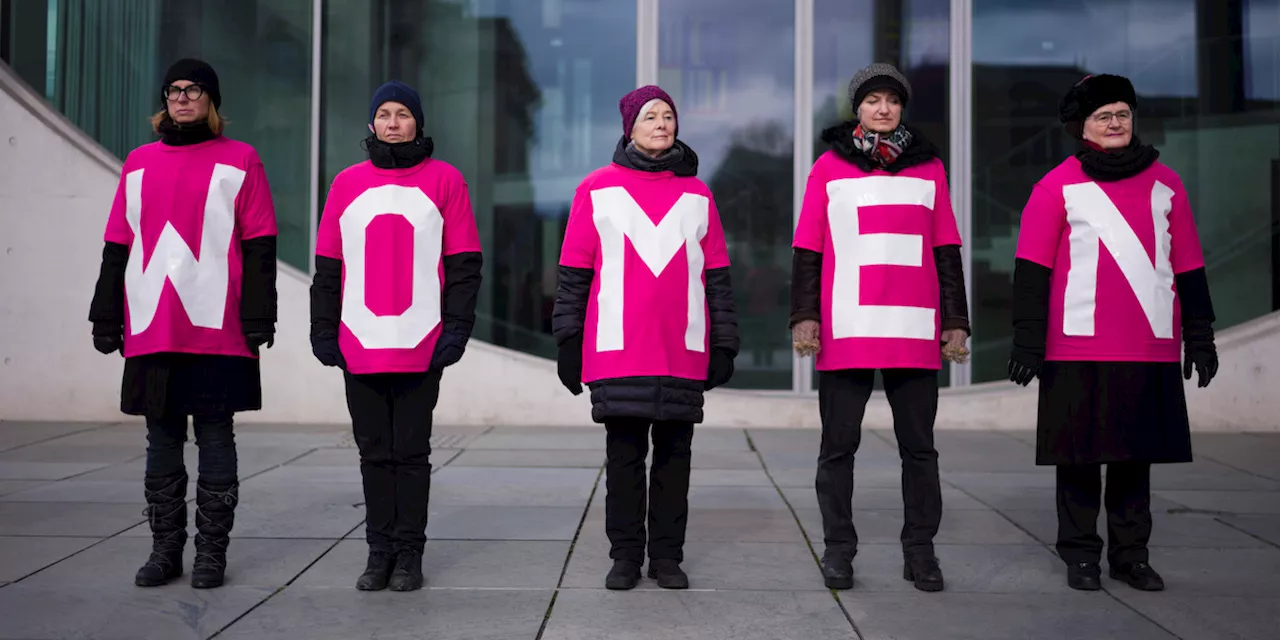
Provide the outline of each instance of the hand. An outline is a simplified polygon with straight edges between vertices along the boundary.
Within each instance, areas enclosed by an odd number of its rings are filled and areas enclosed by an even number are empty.
[[[456,334],[442,333],[437,342],[430,366],[431,370],[440,371],[459,362],[464,353],[467,340],[465,337]]]
[[[966,331],[962,329],[951,329],[942,332],[941,338],[943,343],[942,350],[942,355],[943,359],[962,364],[967,363],[970,352],[965,345],[968,335]]]
[[[118,351],[122,351],[123,345],[123,325],[107,322],[95,322],[93,328],[93,343],[96,350],[105,355]]]
[[[322,365],[327,366],[334,366],[346,371],[347,365],[338,344],[337,338],[312,338],[312,345],[313,354]]]
[[[1219,364],[1215,348],[1210,343],[1208,346],[1187,344],[1183,367],[1183,378],[1190,381],[1193,367],[1198,375],[1198,387],[1203,388],[1208,386],[1211,381],[1216,375]]]
[[[821,350],[820,335],[820,324],[814,320],[804,320],[797,323],[792,327],[793,341],[793,348],[802,358],[815,355]]]
[[[1016,347],[1008,362],[1008,376],[1011,381],[1021,386],[1026,386],[1039,375],[1042,361],[1039,357],[1019,352]]]
[[[734,356],[728,350],[712,347],[711,352],[707,379],[703,389],[710,390],[725,384],[730,380],[734,372]]]
[[[559,347],[557,361],[557,372],[562,385],[574,396],[580,395],[583,390],[581,383],[582,371],[582,357],[583,343],[581,337],[568,340],[568,341]]]
[[[259,349],[264,343],[267,348],[271,348],[274,343],[274,334],[270,332],[251,331],[244,334],[248,348],[253,355],[257,356],[259,353]]]

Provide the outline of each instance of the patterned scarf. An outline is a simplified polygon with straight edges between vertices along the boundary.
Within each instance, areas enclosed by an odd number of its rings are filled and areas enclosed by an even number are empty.
[[[852,132],[853,143],[855,147],[882,167],[888,166],[911,144],[912,136],[905,126],[900,124],[894,131],[886,135],[865,129],[859,124]]]

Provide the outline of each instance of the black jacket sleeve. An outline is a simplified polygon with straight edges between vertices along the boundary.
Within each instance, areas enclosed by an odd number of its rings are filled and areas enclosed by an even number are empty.
[[[1013,358],[1038,364],[1044,360],[1046,346],[1049,293],[1052,270],[1034,262],[1020,258],[1015,260],[1012,320],[1014,329],[1013,342]]]
[[[240,314],[243,333],[274,333],[277,319],[277,236],[262,236],[242,241],[241,245],[243,266]]]
[[[443,263],[445,278],[442,299],[442,316],[443,332],[470,339],[476,320],[476,311],[478,296],[482,281],[483,258],[480,251],[460,253],[444,256]]]
[[[706,282],[706,294],[710,319],[709,336],[709,344],[711,348],[725,350],[735,357],[741,348],[729,267],[708,269],[705,274]]]
[[[1201,268],[1175,275],[1175,284],[1180,302],[1183,341],[1190,347],[1212,348],[1214,341],[1214,332],[1212,325],[1216,318],[1211,299],[1205,269]]]
[[[124,244],[105,242],[103,250],[99,277],[96,284],[94,295],[90,305],[89,320],[94,323],[95,335],[114,333],[123,327],[125,312],[124,306],[125,302],[124,282],[130,247]]]
[[[594,274],[594,269],[560,266],[558,270],[558,282],[552,320],[553,335],[558,346],[563,346],[570,341],[582,337],[585,321],[587,303]]]
[[[337,259],[317,255],[315,261],[316,269],[310,290],[311,304],[311,338],[313,343],[319,340],[337,339],[342,307],[341,293],[342,261]]]
[[[792,270],[790,327],[804,320],[821,321],[821,289],[822,253],[796,247],[793,252],[793,265]]]
[[[963,329],[967,334],[972,335],[968,311],[967,295],[960,247],[956,245],[945,245],[933,249],[940,288],[940,301],[941,329],[945,331],[955,329]]]

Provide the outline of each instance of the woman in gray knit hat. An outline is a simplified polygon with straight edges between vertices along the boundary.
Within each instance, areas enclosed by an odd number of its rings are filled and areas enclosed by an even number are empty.
[[[824,531],[823,577],[828,588],[851,589],[858,538],[852,520],[854,457],[861,439],[861,421],[879,369],[892,410],[901,459],[905,517],[901,537],[904,555],[904,577],[923,591],[941,591],[944,580],[932,545],[942,514],[939,472],[933,434],[938,398],[938,375],[943,359],[965,360],[969,326],[958,230],[950,201],[947,178],[936,147],[901,119],[911,96],[910,82],[891,64],[873,64],[855,74],[848,91],[856,119],[827,129],[821,138],[832,147],[813,164],[794,241],[791,326],[795,348],[803,356],[816,355],[822,431],[816,486]]]

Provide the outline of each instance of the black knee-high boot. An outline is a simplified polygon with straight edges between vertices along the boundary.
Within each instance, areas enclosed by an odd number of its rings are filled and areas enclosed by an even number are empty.
[[[212,588],[223,585],[226,564],[226,554],[229,544],[229,536],[234,524],[234,511],[238,503],[238,482],[215,483],[198,478],[195,519],[197,530],[195,545],[196,554],[193,566],[191,583],[193,588]]]
[[[187,507],[185,501],[188,478],[186,471],[173,475],[145,478],[144,483],[147,506],[143,513],[148,517],[153,539],[153,547],[149,559],[138,571],[135,577],[135,585],[145,587],[162,585],[182,575],[182,558],[187,535]]]

